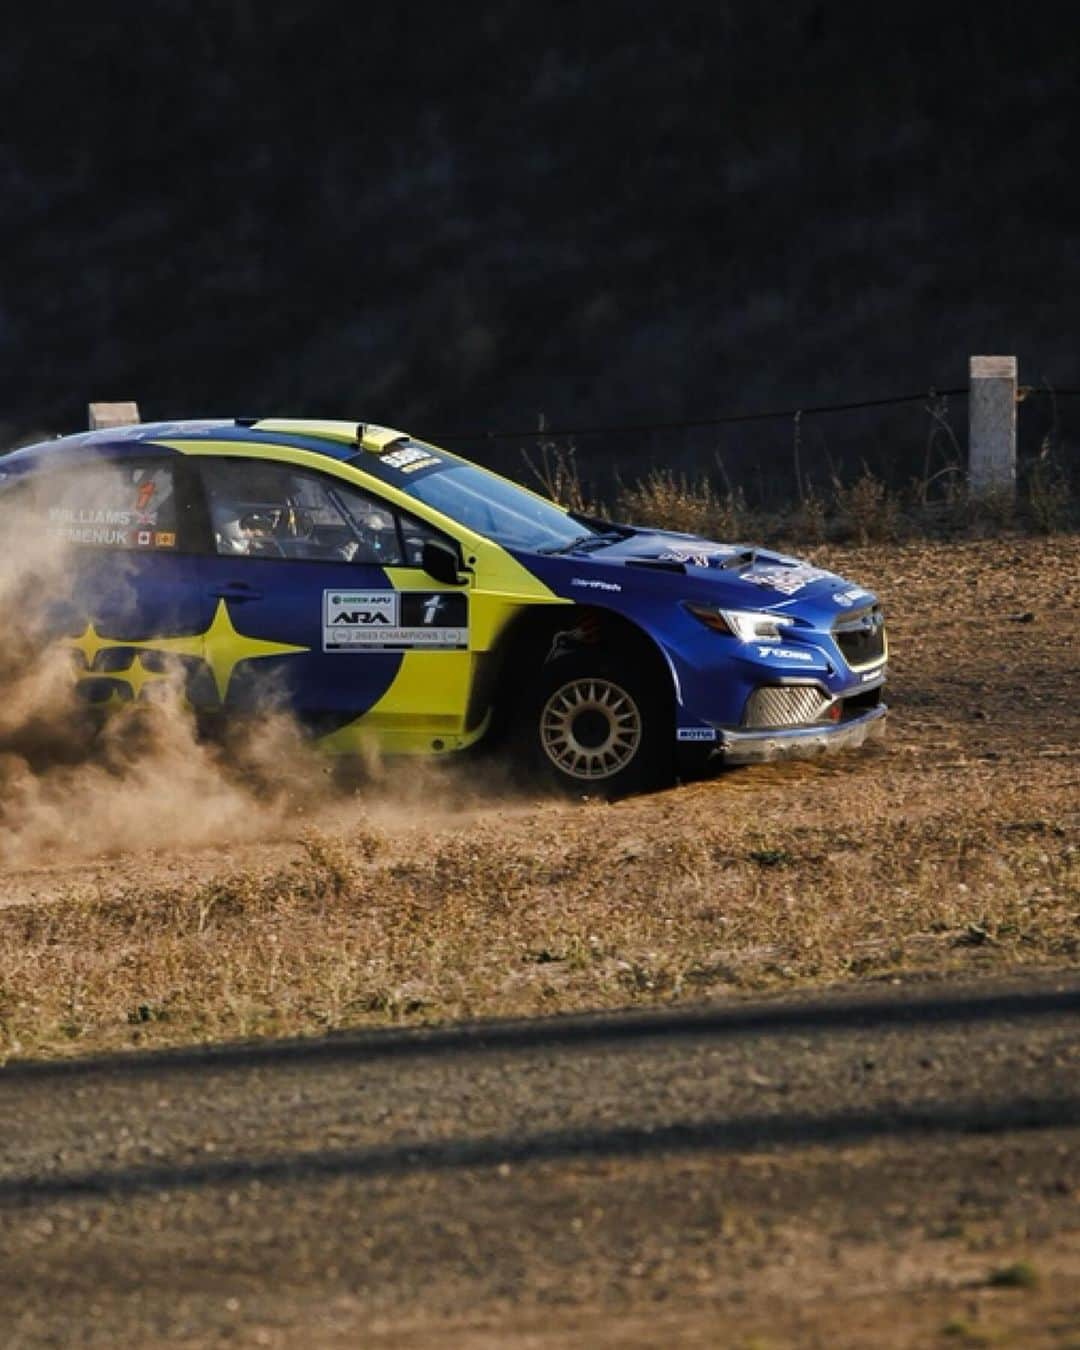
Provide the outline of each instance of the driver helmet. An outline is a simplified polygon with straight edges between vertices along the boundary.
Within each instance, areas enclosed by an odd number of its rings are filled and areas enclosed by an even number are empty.
[[[224,499],[214,499],[211,504],[212,523],[218,552],[225,554],[248,554],[251,550],[251,540],[250,533],[242,528],[241,523],[242,512],[238,503]]]

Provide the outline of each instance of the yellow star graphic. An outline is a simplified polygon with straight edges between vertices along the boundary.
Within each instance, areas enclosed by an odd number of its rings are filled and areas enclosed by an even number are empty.
[[[88,623],[87,627],[83,633],[76,639],[71,640],[65,645],[73,650],[79,651],[83,654],[87,668],[89,669],[98,651],[102,649],[103,644],[99,638],[92,623]]]
[[[97,653],[106,649],[121,647],[143,650],[163,651],[183,655],[202,657],[204,653],[204,634],[176,637],[163,637],[146,640],[135,640],[113,639],[99,635],[92,621],[77,639],[69,640],[67,647],[83,652],[89,669]]]
[[[307,647],[262,640],[241,634],[234,627],[225,600],[220,599],[211,625],[204,636],[206,647],[206,659],[213,673],[219,696],[224,703],[231,676],[236,665],[245,660],[309,651]]]
[[[133,640],[114,639],[99,635],[92,621],[79,637],[68,641],[67,646],[83,653],[88,669],[100,651],[118,647],[171,653],[204,659],[210,668],[219,697],[224,703],[234,669],[241,661],[308,651],[308,647],[264,640],[242,634],[235,628],[225,600],[220,598],[209,628],[202,634]],[[111,673],[131,684],[135,695],[152,676],[137,659],[128,671]]]
[[[140,657],[136,656],[127,671],[115,673],[114,678],[121,678],[131,687],[133,698],[138,699],[145,684],[162,683],[169,678],[159,672],[147,671]]]

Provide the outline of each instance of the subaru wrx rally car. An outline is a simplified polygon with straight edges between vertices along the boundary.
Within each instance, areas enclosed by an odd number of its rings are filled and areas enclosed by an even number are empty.
[[[257,714],[269,699],[285,705],[326,751],[448,754],[503,735],[553,779],[580,790],[626,791],[662,781],[705,761],[729,764],[858,744],[883,726],[886,641],[881,609],[871,592],[820,569],[770,551],[584,517],[433,445],[375,424],[276,419],[141,424],[74,435],[22,449],[0,459],[0,514],[73,551],[62,596],[49,599],[50,631],[71,646],[81,696],[102,706],[153,696],[160,681],[178,682],[198,715]]]

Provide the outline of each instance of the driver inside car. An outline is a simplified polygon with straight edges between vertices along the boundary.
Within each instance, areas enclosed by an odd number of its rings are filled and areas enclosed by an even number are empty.
[[[251,556],[282,556],[276,538],[276,517],[281,513],[273,509],[252,510],[243,508],[237,503],[218,498],[212,502],[211,513],[216,545],[219,554],[235,554]]]
[[[242,502],[218,491],[211,499],[211,517],[218,554],[367,563],[396,563],[398,550],[396,526],[392,514],[376,504],[357,498],[347,516],[336,506],[323,503],[321,511],[304,509],[290,496],[281,504]],[[330,520],[320,527],[319,518],[329,516]]]

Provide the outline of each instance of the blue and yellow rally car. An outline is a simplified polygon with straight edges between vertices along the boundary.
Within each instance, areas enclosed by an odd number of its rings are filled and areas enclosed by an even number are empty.
[[[581,516],[455,455],[387,427],[339,421],[240,419],[132,425],[68,436],[15,451],[0,460],[0,513],[78,553],[67,593],[50,601],[51,631],[71,646],[84,699],[101,706],[152,696],[161,682],[180,679],[191,707],[208,719],[284,703],[326,751],[448,754],[503,735],[553,779],[580,790],[627,791],[664,781],[706,761],[736,763],[856,744],[883,727],[886,641],[881,608],[870,591],[780,554]]]

